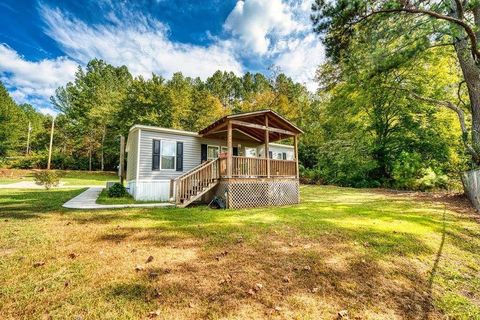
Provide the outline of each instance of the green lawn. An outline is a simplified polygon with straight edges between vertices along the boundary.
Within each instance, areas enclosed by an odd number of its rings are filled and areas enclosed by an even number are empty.
[[[64,177],[62,177],[61,182],[68,186],[87,185],[105,185],[107,181],[119,181],[119,177],[115,173],[109,172],[99,172],[77,171],[66,171]]]
[[[118,181],[119,179],[115,172],[103,172],[73,171],[65,171],[59,170],[57,171],[63,173],[63,177],[61,178],[61,182],[66,186],[75,186],[98,185],[105,185],[107,181]],[[2,169],[0,173],[0,184],[9,184],[18,182],[23,181],[33,181],[34,179],[32,170],[3,169]]]
[[[476,216],[460,197],[417,197],[412,194],[397,194],[378,191],[328,187],[306,186],[302,188],[302,203],[297,206],[243,210],[210,210],[203,206],[188,209],[131,209],[96,211],[78,211],[61,208],[61,204],[83,190],[0,190],[0,313],[4,319],[58,318],[109,319],[148,318],[150,312],[156,312],[159,319],[230,319],[253,318],[306,319],[335,319],[339,310],[348,310],[351,319],[461,319],[480,319],[480,224],[472,218]],[[146,263],[148,256],[153,256],[153,261]]]

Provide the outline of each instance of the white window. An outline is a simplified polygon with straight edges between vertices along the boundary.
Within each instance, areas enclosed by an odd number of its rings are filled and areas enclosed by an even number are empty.
[[[257,152],[256,148],[252,148],[246,147],[245,150],[246,157],[256,157],[257,153]]]
[[[214,159],[218,158],[219,152],[219,146],[210,146],[210,144],[207,148],[207,159]]]
[[[161,169],[166,170],[175,170],[176,156],[176,142],[167,140],[161,140]]]

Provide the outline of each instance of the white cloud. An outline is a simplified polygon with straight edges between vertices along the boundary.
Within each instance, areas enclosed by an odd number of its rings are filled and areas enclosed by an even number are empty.
[[[58,115],[58,112],[50,108],[45,107],[41,107],[36,109],[42,114],[49,115],[55,117]]]
[[[298,30],[300,26],[293,18],[291,8],[285,3],[280,0],[246,0],[237,2],[234,8],[230,13],[225,22],[224,27],[227,31],[230,31],[233,35],[238,36],[243,45],[254,53],[259,54],[266,54],[275,38],[287,35]]]
[[[119,5],[116,10],[109,12],[107,17],[110,23],[99,25],[88,25],[82,21],[59,10],[44,6],[40,7],[41,14],[47,26],[45,32],[59,44],[64,52],[70,57],[79,61],[86,63],[93,58],[100,58],[114,65],[126,65],[134,75],[150,76],[152,72],[168,77],[179,71],[188,76],[206,78],[218,70],[232,71],[238,74],[242,74],[242,66],[235,56],[227,41],[223,42],[218,41],[207,47],[172,42],[168,38],[168,28],[159,21],[143,14],[133,13]]]
[[[49,97],[54,93],[55,89],[73,79],[74,74],[77,68],[77,63],[65,57],[50,60],[46,59],[37,62],[27,61],[13,49],[4,44],[0,44],[0,80],[6,84],[15,100],[21,103],[34,101],[46,103]]]
[[[288,49],[279,54],[274,63],[280,68],[280,70],[291,77],[296,81],[305,84],[310,91],[315,91],[318,85],[314,79],[316,69],[324,60],[324,48],[321,42],[313,34],[309,34],[302,39],[288,42]]]
[[[234,43],[246,57],[253,55],[271,63],[296,81],[303,83],[313,92],[318,84],[314,81],[315,71],[319,64],[324,61],[324,48],[321,42],[313,33],[310,18],[312,0],[305,1],[299,0],[245,0],[238,2],[225,21],[224,28],[232,34],[238,42]]]
[[[45,24],[45,33],[55,40],[66,56],[38,61],[29,61],[5,44],[0,44],[0,79],[7,87],[16,101],[32,103],[44,112],[52,113],[48,99],[58,86],[63,86],[73,79],[78,64],[83,66],[93,58],[100,58],[114,65],[126,65],[133,74],[150,77],[151,73],[156,73],[168,78],[175,72],[179,71],[188,76],[206,78],[218,70],[232,71],[240,75],[244,70],[242,63],[254,61],[259,65],[266,67],[274,65],[296,81],[305,83],[310,90],[314,90],[316,85],[313,80],[316,67],[323,61],[324,51],[321,43],[312,32],[309,18],[311,1],[293,0],[244,0],[237,3],[224,22],[224,28],[228,33],[221,35],[212,35],[207,30],[207,36],[211,43],[208,47],[175,42],[169,39],[169,27],[158,20],[140,12],[128,10],[126,2],[102,2],[101,13],[106,21],[102,24],[88,24],[67,12],[44,5],[39,5],[39,10]]]

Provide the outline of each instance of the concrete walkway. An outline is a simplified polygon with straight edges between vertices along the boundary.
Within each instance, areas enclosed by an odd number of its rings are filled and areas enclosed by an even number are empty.
[[[78,209],[104,209],[127,208],[141,208],[164,207],[174,207],[175,205],[171,203],[156,203],[134,204],[127,204],[109,205],[97,204],[96,201],[98,197],[103,189],[103,187],[97,187],[92,187],[75,197],[63,204],[63,207],[67,208]]]

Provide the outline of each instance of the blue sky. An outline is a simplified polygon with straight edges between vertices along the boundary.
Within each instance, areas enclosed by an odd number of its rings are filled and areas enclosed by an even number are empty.
[[[8,0],[0,2],[0,78],[18,103],[29,102],[43,112],[50,113],[49,98],[57,87],[71,81],[78,65],[84,66],[92,58],[101,58],[114,65],[126,65],[133,74],[148,77],[154,72],[168,78],[175,72],[180,71],[189,76],[205,78],[217,70],[232,71],[239,75],[248,71],[268,73],[268,68],[275,66],[295,80],[306,84],[311,90],[315,89],[314,75],[316,66],[323,61],[324,51],[319,39],[312,33],[309,18],[311,0],[243,0],[182,1],[164,0],[138,1],[60,1]]]

